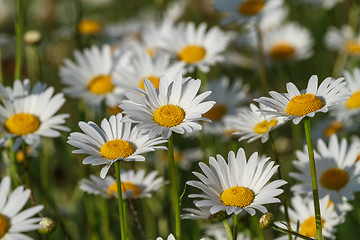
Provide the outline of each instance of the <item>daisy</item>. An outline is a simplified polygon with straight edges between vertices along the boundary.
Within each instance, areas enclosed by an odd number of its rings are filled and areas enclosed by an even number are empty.
[[[144,80],[146,92],[139,88],[135,92],[127,93],[126,96],[129,100],[124,100],[120,107],[129,119],[139,123],[137,126],[145,132],[149,132],[149,137],[152,138],[160,134],[164,139],[168,139],[173,131],[182,134],[202,129],[201,125],[196,121],[208,120],[201,116],[210,109],[216,102],[211,101],[201,102],[212,92],[208,91],[196,96],[201,84],[199,79],[195,80],[189,77],[184,80],[179,72],[172,81],[167,80],[165,76],[160,77],[160,82],[159,89],[156,89],[149,79]]]
[[[27,209],[21,212],[21,210],[27,202],[30,196],[30,190],[24,190],[23,186],[18,187],[10,194],[10,177],[6,177],[1,180],[0,186],[0,239],[6,240],[21,239],[33,239],[28,236],[21,233],[35,230],[41,228],[40,222],[43,218],[29,218],[39,213],[43,209],[43,205],[38,205]]]
[[[217,27],[213,27],[206,31],[207,27],[206,23],[202,23],[196,28],[194,23],[190,22],[191,23],[181,23],[174,27],[170,33],[168,33],[164,40],[165,43],[164,48],[174,55],[178,60],[183,62],[187,65],[188,71],[193,71],[195,67],[204,72],[208,72],[211,66],[224,60],[223,53],[234,36],[232,33],[227,33],[222,31]]]
[[[175,236],[174,238],[173,234],[170,234],[167,238],[166,240],[175,240]],[[163,238],[159,237],[155,240],[163,240]]]
[[[209,161],[210,167],[201,162],[199,165],[204,174],[194,172],[194,175],[198,177],[201,181],[187,181],[188,185],[198,188],[204,192],[201,194],[190,194],[189,198],[202,198],[196,202],[196,207],[210,207],[210,213],[214,214],[224,210],[228,215],[246,212],[253,216],[256,209],[264,213],[268,211],[262,204],[276,203],[281,201],[275,197],[279,195],[284,191],[278,188],[287,183],[283,180],[276,180],[269,183],[268,182],[277,169],[278,165],[274,166],[274,162],[269,160],[270,158],[259,160],[258,153],[254,152],[247,162],[244,150],[240,148],[235,156],[234,152],[230,151],[228,155],[228,164],[221,155],[217,155],[216,159],[210,156]]]
[[[328,10],[329,10],[335,6],[337,4],[344,1],[344,0],[313,0],[299,0],[305,3],[310,4],[316,6],[320,6],[325,9]]]
[[[298,195],[295,195],[291,200],[291,204],[293,207],[293,209],[289,208],[289,214],[291,229],[297,229],[299,226],[299,233],[305,236],[312,238],[316,238],[316,228],[314,210],[314,205],[312,200],[305,199]],[[331,239],[335,239],[336,226],[342,223],[342,218],[337,214],[335,210],[334,205],[329,204],[329,196],[325,196],[320,199],[320,208],[321,214],[322,232],[324,237]],[[288,239],[288,235],[281,236],[283,237],[276,238],[276,240],[284,240]],[[278,222],[274,223],[282,227],[287,228],[282,223]]]
[[[105,178],[106,175],[110,167],[114,162],[122,160],[125,161],[144,161],[145,157],[140,154],[161,149],[168,149],[163,146],[157,146],[167,141],[159,138],[150,138],[146,135],[140,134],[139,130],[136,126],[132,128],[131,123],[122,121],[122,115],[120,112],[117,116],[110,116],[109,120],[103,119],[101,123],[101,128],[96,124],[92,122],[79,122],[79,126],[84,133],[75,132],[71,133],[68,139],[68,143],[73,146],[78,148],[72,153],[86,154],[90,155],[83,160],[83,164],[92,164],[93,166],[105,164],[100,173],[100,178]]]
[[[331,26],[326,33],[324,39],[325,43],[329,49],[340,52],[349,54],[350,55],[360,56],[360,34],[356,34],[353,29],[349,26],[347,25],[343,25],[340,29],[334,28],[336,27]]]
[[[348,98],[349,91],[346,87],[345,89],[346,83],[342,77],[334,80],[330,77],[326,78],[318,87],[318,77],[314,75],[310,77],[308,84],[307,89],[300,91],[298,89],[292,82],[287,83],[286,86],[288,93],[279,93],[274,91],[268,92],[273,98],[266,97],[262,97],[253,100],[271,108],[271,110],[260,110],[265,114],[283,117],[287,120],[292,120],[294,124],[298,124],[304,117],[313,117],[318,112],[327,112],[329,107],[344,101]]]
[[[188,213],[186,213],[181,215],[182,220],[183,219],[202,220],[209,220],[213,222],[216,222],[221,221],[229,217],[226,213],[225,211],[221,211],[214,214],[211,213],[210,210],[211,207],[207,206],[199,206],[201,207],[193,208],[184,208],[182,209]],[[196,205],[196,201],[194,201],[195,206]]]
[[[318,139],[317,144],[317,152],[315,152],[315,158],[319,192],[319,196],[320,198],[326,195],[330,195],[330,200],[335,204],[341,203],[343,202],[342,198],[344,197],[348,200],[352,200],[354,197],[353,193],[360,190],[360,165],[356,161],[360,150],[360,146],[359,142],[353,141],[348,147],[347,140],[343,138],[339,143],[337,136],[334,135],[330,138],[328,147],[322,139]],[[302,182],[295,185],[290,189],[299,194],[308,194],[312,192],[310,170],[307,149],[305,145],[304,151],[297,151],[296,155],[299,160],[294,162],[294,166],[299,172],[294,172],[290,173],[290,176]]]
[[[31,145],[35,142],[40,140],[40,136],[49,137],[60,137],[60,131],[69,131],[69,128],[63,126],[65,119],[70,115],[66,114],[62,114],[54,115],[61,108],[65,101],[64,95],[60,93],[54,95],[54,87],[48,87],[44,84],[38,83],[30,90],[30,81],[27,79],[22,82],[19,80],[15,80],[13,90],[9,87],[0,87],[0,92],[4,97],[0,106],[0,131],[5,133],[5,136],[0,139],[0,146],[9,138],[17,138],[12,149],[16,151],[24,139],[26,144]]]
[[[136,171],[132,170],[126,171],[121,169],[120,173],[121,177],[121,186],[123,199],[136,198],[151,197],[151,194],[156,191],[165,184],[163,177],[156,178],[158,174],[158,171],[153,171],[145,176],[145,171],[143,170]],[[113,197],[118,198],[117,188],[117,184],[116,179],[110,176],[106,176],[104,180],[91,174],[90,179],[82,179],[79,183],[79,188],[88,193],[98,195],[107,198]]]
[[[120,52],[116,55],[112,54],[110,45],[105,45],[102,47],[92,46],[91,48],[85,49],[83,53],[76,50],[74,54],[75,60],[65,59],[64,64],[59,70],[61,79],[64,84],[68,86],[68,87],[64,89],[64,92],[72,97],[81,98],[91,105],[99,105],[104,99],[107,105],[113,105],[116,103],[116,99],[120,97],[124,94],[124,89],[114,85],[116,78],[113,73],[116,66],[122,62],[127,62],[128,54],[124,53],[126,51]]]
[[[214,3],[214,8],[219,11],[227,13],[227,17],[223,19],[222,24],[227,24],[235,21],[239,23],[249,22],[250,21],[254,21],[262,17],[264,13],[273,11],[279,8],[283,5],[283,0],[216,0]]]
[[[246,140],[244,139],[249,139],[248,142],[251,142],[257,139],[261,138],[262,144],[268,140],[270,131],[276,128],[284,123],[283,117],[279,117],[270,119],[270,117],[263,114],[258,110],[270,110],[269,108],[261,104],[260,103],[258,108],[255,104],[250,104],[250,108],[245,108],[241,109],[233,123],[234,128],[239,130],[233,134],[236,136],[240,135],[239,141]]]

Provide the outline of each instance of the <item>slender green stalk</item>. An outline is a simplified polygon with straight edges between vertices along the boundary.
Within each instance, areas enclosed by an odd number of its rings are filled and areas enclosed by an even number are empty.
[[[316,170],[312,140],[311,132],[310,121],[309,117],[305,117],[304,120],[304,125],[307,143],[309,157],[311,174],[312,187],[313,191],[314,208],[315,212],[316,230],[317,240],[322,240],[322,229],[321,218],[320,207],[318,189],[318,185],[317,181]]]
[[[277,152],[275,143],[273,138],[271,134],[269,132],[269,136],[272,148],[274,154],[275,162],[278,166],[279,164],[278,171],[279,179],[283,179],[281,169],[281,167],[278,154]],[[288,212],[288,207],[286,198],[285,189],[284,185],[283,184],[282,188],[284,192],[283,193],[281,196],[281,200],[284,207],[284,213],[286,222],[289,227],[290,225],[290,220]],[[292,236],[289,232],[288,234],[289,240],[292,240]]]
[[[120,169],[120,161],[117,161],[114,163],[115,167],[116,176],[117,184],[118,196],[119,214],[120,223],[121,235],[121,239],[124,240],[126,239],[126,229],[125,225],[126,217],[124,213],[124,209],[122,194],[121,184]]]
[[[264,93],[268,92],[268,85],[266,72],[265,59],[263,47],[263,42],[261,30],[258,23],[257,25],[256,23],[257,42],[258,54],[260,66],[260,84]]]
[[[100,208],[101,212],[101,233],[102,239],[113,239],[110,237],[109,224],[109,218],[108,207],[108,203],[107,199],[102,199]]]
[[[180,213],[179,196],[178,192],[177,175],[177,167],[175,162],[173,144],[173,136],[169,136],[171,137],[168,140],[168,150],[170,166],[171,189],[172,193],[173,204],[173,208],[175,220],[175,229],[176,239],[181,239],[181,228]]]
[[[274,224],[272,224],[272,228],[278,231],[290,234],[303,239],[308,240],[313,240],[312,238],[305,236],[294,231],[287,229],[282,228]]]
[[[18,171],[18,164],[16,156],[16,153],[13,148],[14,143],[14,139],[12,139],[12,143],[9,149],[9,154],[11,161],[11,174],[12,182],[13,182],[15,187],[19,186]]]
[[[239,219],[239,216],[238,215],[234,215],[233,218],[233,229],[232,240],[236,240],[237,239],[237,235],[238,231],[237,231]]]
[[[14,79],[20,79],[21,72],[22,58],[23,36],[23,10],[24,12],[23,0],[18,0],[17,3],[17,20],[15,24],[16,38],[17,44],[16,51],[15,70],[14,75]]]
[[[1,48],[0,51],[0,84],[3,84],[3,78],[2,63],[2,59]]]
[[[33,192],[31,182],[31,176],[28,159],[27,152],[27,146],[25,142],[23,142],[22,145],[22,150],[24,158],[23,163],[24,169],[24,173],[26,185],[27,188],[31,190],[30,199],[31,204],[34,206],[36,205],[36,204],[35,200],[33,196]]]
[[[228,236],[229,240],[232,240],[233,238],[231,230],[228,219],[224,219],[226,220],[223,220],[223,222],[226,232]]]

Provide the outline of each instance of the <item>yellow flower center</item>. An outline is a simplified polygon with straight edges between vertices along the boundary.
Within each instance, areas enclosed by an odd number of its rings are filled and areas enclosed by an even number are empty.
[[[346,102],[346,107],[350,109],[352,109],[359,108],[360,106],[360,91],[355,91],[357,92],[352,93],[352,95]]]
[[[277,122],[277,120],[275,119],[273,119],[269,121],[265,120],[255,125],[257,126],[254,127],[254,131],[258,134],[262,134],[266,133],[269,129],[271,127],[276,126]]]
[[[177,106],[173,105],[164,105],[156,110],[154,113],[154,119],[159,125],[167,127],[171,127],[179,125],[184,119],[185,118],[185,114],[184,110]]]
[[[146,50],[146,52],[149,56],[154,57],[156,50],[156,48],[154,47],[148,47]]]
[[[114,139],[116,140],[112,140],[108,141],[101,147],[100,152],[102,156],[108,159],[113,160],[114,160],[120,157],[125,158],[129,156],[135,152],[135,150],[131,143],[128,142],[121,139]]]
[[[324,135],[329,138],[331,136],[334,134],[335,134],[343,129],[344,125],[340,122],[335,121],[331,123],[323,132]]]
[[[360,42],[354,41],[350,41],[348,42],[347,42],[345,47],[347,52],[350,54],[356,55],[360,55]]]
[[[135,198],[139,196],[142,192],[140,188],[135,184],[131,182],[122,182],[121,184],[121,188],[122,192],[131,191],[133,191],[133,196],[131,197]],[[112,196],[113,194],[117,194],[118,192],[117,186],[117,182],[112,183],[114,184],[109,185],[106,191],[106,193]]]
[[[360,159],[360,152],[357,156],[356,161],[354,162],[358,162]]]
[[[88,88],[91,93],[101,95],[101,94],[105,94],[109,92],[113,91],[114,87],[113,83],[112,85],[111,76],[109,75],[99,75],[90,80],[88,84]]]
[[[122,109],[117,105],[112,107],[107,107],[107,112],[109,116],[113,115],[117,115],[118,113],[122,113],[123,111],[123,109]]]
[[[255,15],[260,12],[263,8],[265,4],[266,3],[262,0],[245,0],[247,1],[243,1],[238,7],[238,11],[241,15],[250,16]]]
[[[155,76],[148,76],[141,80],[138,86],[140,88],[144,90],[145,90],[144,81],[144,79],[146,79],[150,80],[152,84],[153,84],[155,88],[159,89],[160,78]]]
[[[315,237],[316,235],[316,226],[315,217],[313,216],[311,217],[310,217],[303,222],[300,227],[300,234],[301,234],[308,237]],[[321,224],[323,228],[324,220],[321,220]]]
[[[204,118],[205,117],[213,121],[217,121],[221,119],[227,112],[227,106],[223,104],[215,104],[209,111],[204,114]]]
[[[224,205],[228,206],[232,206],[241,207],[239,208],[245,207],[251,204],[253,201],[255,197],[253,191],[245,187],[242,187],[236,186],[226,189],[221,195],[221,200]]]
[[[289,44],[284,42],[285,43],[278,43],[271,47],[269,54],[272,59],[277,60],[285,60],[290,58],[293,56],[294,56],[295,51],[294,47]]]
[[[203,47],[196,45],[189,45],[185,47],[178,53],[178,55],[179,59],[189,64],[201,61],[205,56],[206,55],[206,51]]]
[[[97,34],[101,32],[101,25],[99,21],[93,20],[89,20],[83,19],[85,20],[81,20],[78,26],[78,29],[80,33],[84,35]]]
[[[7,219],[4,215],[0,214],[0,239],[7,233],[10,227],[10,225]]]
[[[330,168],[323,173],[320,179],[321,185],[325,188],[327,189],[339,191],[341,189],[347,184],[349,180],[349,176],[347,172],[339,168]]]
[[[24,135],[28,134],[33,133],[39,128],[41,123],[38,117],[28,113],[17,113],[8,118],[5,123],[5,126],[8,131],[13,134],[20,135]]]
[[[324,104],[321,99],[312,94],[308,93],[300,95],[299,95],[292,98],[287,105],[286,109],[286,113],[290,115],[299,116],[299,117],[315,111],[321,109],[324,105]]]

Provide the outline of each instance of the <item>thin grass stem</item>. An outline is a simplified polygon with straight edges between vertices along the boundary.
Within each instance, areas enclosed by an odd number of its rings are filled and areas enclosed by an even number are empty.
[[[121,185],[120,166],[120,161],[117,161],[114,163],[115,167],[116,176],[117,184],[118,196],[119,214],[120,223],[121,237],[122,240],[125,240],[127,235],[126,234],[126,229],[125,225],[126,217],[124,213],[124,206],[123,202]]]

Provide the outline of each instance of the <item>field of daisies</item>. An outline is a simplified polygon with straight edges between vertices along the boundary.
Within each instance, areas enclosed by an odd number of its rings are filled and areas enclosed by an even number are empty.
[[[360,60],[360,3],[356,0],[139,0],[126,1],[106,0],[0,0],[0,240],[7,240],[84,240],[282,240],[317,239],[358,240],[360,235]]]

